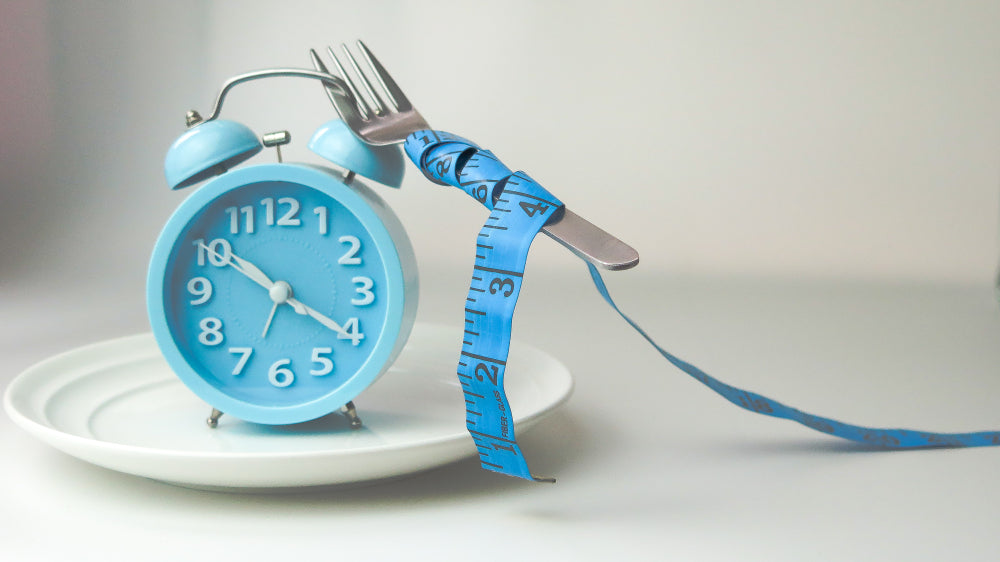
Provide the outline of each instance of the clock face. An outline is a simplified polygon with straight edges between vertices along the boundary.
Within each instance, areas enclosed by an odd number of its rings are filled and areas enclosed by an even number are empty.
[[[373,382],[389,365],[406,340],[415,311],[416,281],[412,252],[402,228],[381,201],[363,186],[347,187],[328,171],[302,165],[268,164],[231,171],[200,188],[172,216],[154,250],[148,287],[151,325],[169,364],[190,388],[215,408],[248,421],[277,424],[305,421],[336,410]]]

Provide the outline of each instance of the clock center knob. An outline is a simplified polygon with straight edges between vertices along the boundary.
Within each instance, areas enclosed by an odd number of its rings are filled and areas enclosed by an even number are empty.
[[[282,304],[292,297],[293,293],[291,286],[286,281],[276,281],[269,290],[269,295],[273,302],[277,304]]]

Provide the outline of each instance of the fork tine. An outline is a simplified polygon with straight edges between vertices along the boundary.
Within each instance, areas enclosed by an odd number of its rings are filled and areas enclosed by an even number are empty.
[[[314,49],[309,49],[310,57],[314,67],[318,71],[330,74],[328,69]],[[353,84],[346,77],[345,80],[354,95],[355,104],[361,113],[361,117],[367,120],[369,116],[365,108],[360,105],[363,101],[358,98],[357,94],[354,90]],[[325,90],[331,102],[335,107],[340,105],[340,100],[336,97],[341,94],[327,85],[324,85]],[[341,70],[341,76],[345,76]]]
[[[367,77],[361,69],[353,55],[345,44],[341,44],[341,48],[345,57],[350,64],[369,97],[369,99],[374,107],[374,112],[376,116],[385,114],[387,110],[383,101],[375,91]]]
[[[339,74],[347,84],[354,98],[356,106],[363,120],[368,120],[373,114],[365,100],[361,95],[351,78],[339,61],[335,53],[331,47],[326,47],[333,63],[336,67]],[[317,54],[314,59],[314,63],[325,67]]]
[[[412,106],[402,91],[396,83],[374,55],[362,41],[358,39],[357,44],[359,49],[372,70],[390,101],[398,111],[407,111],[413,108]]]

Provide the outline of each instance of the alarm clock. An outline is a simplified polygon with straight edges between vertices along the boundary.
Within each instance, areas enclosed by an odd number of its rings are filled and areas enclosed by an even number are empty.
[[[353,415],[353,399],[383,374],[402,350],[412,327],[418,300],[418,277],[412,247],[401,222],[379,195],[356,179],[356,174],[392,187],[400,186],[404,165],[399,147],[371,147],[360,142],[341,120],[325,124],[313,135],[308,148],[343,169],[281,161],[280,147],[291,139],[287,132],[265,135],[263,143],[245,124],[217,119],[225,87],[210,120],[201,120],[196,112],[188,112],[189,129],[168,150],[165,163],[167,181],[174,190],[202,183],[171,215],[154,246],[148,270],[147,305],[153,335],[166,361],[183,383],[214,410],[208,424],[214,427],[221,412],[255,424],[292,424],[314,419],[342,409]],[[237,166],[261,151],[265,145],[276,146],[278,162]]]

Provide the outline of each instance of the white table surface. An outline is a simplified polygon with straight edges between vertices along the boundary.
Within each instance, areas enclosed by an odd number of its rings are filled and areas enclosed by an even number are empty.
[[[1000,449],[887,452],[839,441],[788,422],[750,414],[731,405],[668,364],[601,301],[582,268],[555,273],[540,267],[528,277],[515,321],[515,338],[534,343],[569,365],[577,385],[569,404],[520,439],[534,472],[559,478],[555,485],[535,484],[487,473],[471,459],[397,481],[353,489],[293,494],[248,495],[189,490],[88,465],[36,441],[5,417],[0,420],[0,558],[7,560],[279,560],[359,559],[370,560],[499,560],[508,557],[559,560],[997,560],[996,532],[1000,508]],[[1000,429],[1000,313],[989,287],[790,280],[659,278],[639,271],[606,276],[618,303],[668,349],[726,381],[814,413],[861,424],[949,431]],[[54,284],[0,287],[0,382],[5,384],[31,364],[74,346],[146,330],[141,288],[109,298],[95,282],[73,292]],[[420,321],[461,323],[462,273],[452,281],[424,285]]]

